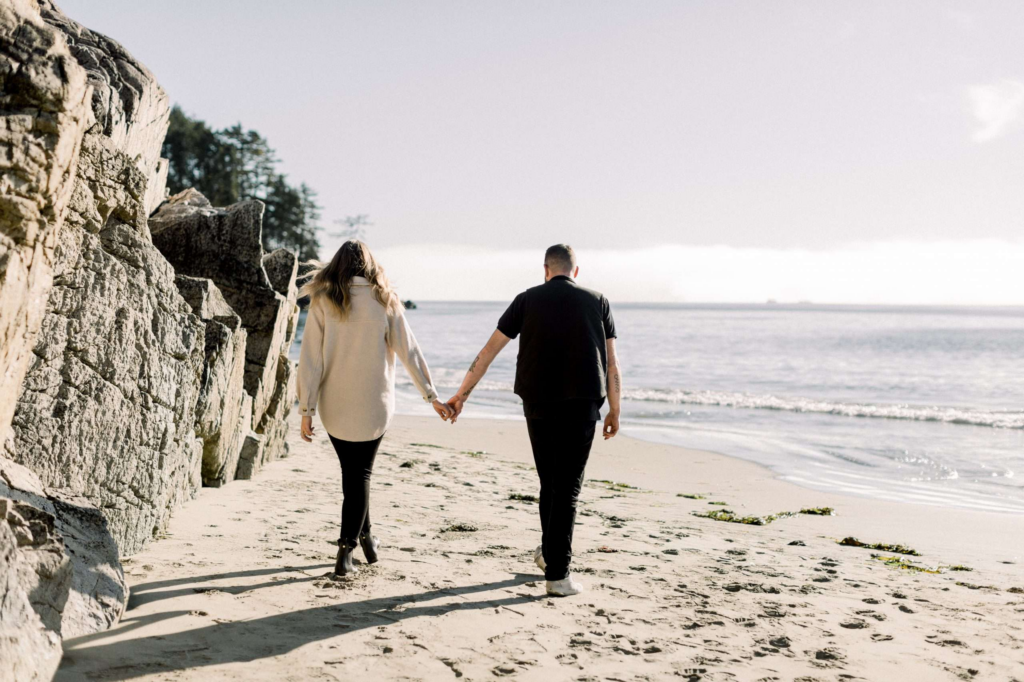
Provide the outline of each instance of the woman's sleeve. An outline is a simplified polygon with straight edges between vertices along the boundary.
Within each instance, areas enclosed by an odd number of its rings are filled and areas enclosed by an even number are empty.
[[[322,306],[314,299],[309,306],[301,343],[297,382],[297,389],[300,414],[304,416],[315,415],[323,369],[323,338],[324,320]]]
[[[400,359],[416,387],[427,402],[431,402],[439,398],[430,376],[429,369],[415,338],[408,324],[403,311],[399,310],[389,316],[388,344]]]

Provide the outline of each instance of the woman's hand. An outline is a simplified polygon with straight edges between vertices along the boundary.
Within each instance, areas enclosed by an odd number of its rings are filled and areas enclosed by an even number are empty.
[[[312,442],[312,438],[314,431],[311,416],[302,416],[301,423],[301,436],[304,441],[308,442]]]
[[[446,421],[453,416],[453,411],[450,406],[436,399],[432,401],[432,406],[436,413],[445,421]]]

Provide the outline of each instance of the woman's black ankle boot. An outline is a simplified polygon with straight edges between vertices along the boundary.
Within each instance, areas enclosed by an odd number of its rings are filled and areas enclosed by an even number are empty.
[[[375,564],[378,560],[377,552],[379,545],[379,540],[368,532],[365,532],[360,535],[359,541],[365,557],[368,564]]]
[[[334,571],[335,575],[344,576],[354,574],[357,570],[353,563],[353,554],[356,544],[349,545],[339,542],[339,550]]]

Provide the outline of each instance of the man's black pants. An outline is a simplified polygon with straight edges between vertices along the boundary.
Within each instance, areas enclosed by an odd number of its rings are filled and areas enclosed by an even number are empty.
[[[583,482],[584,472],[596,432],[596,422],[592,420],[564,420],[556,418],[527,418],[527,424],[541,486],[539,503],[541,520],[543,556],[546,562],[545,579],[560,580],[567,577],[572,556],[572,544],[577,502]]]
[[[369,510],[370,481],[375,457],[383,436],[374,440],[357,442],[340,440],[328,434],[341,464],[343,497],[339,545],[353,547],[357,545],[360,533],[371,533]]]

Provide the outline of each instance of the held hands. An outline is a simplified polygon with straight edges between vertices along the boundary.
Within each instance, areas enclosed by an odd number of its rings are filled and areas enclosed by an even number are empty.
[[[619,432],[619,413],[609,411],[604,421],[603,432],[603,436],[605,440],[612,438]]]
[[[447,405],[452,412],[451,423],[454,424],[464,408],[465,403],[465,399],[458,395],[456,395],[448,400]]]
[[[314,433],[311,416],[302,416],[301,423],[301,436],[304,441],[308,442],[312,442],[312,437]]]
[[[454,422],[455,411],[453,409],[449,404],[440,402],[441,401],[435,399],[432,403],[432,406],[435,411],[444,421],[448,421],[450,418]]]

